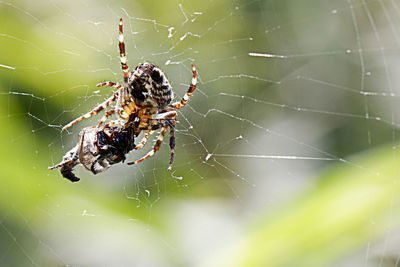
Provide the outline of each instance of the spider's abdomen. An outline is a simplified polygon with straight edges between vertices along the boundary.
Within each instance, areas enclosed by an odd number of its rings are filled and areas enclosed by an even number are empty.
[[[172,88],[167,79],[164,73],[155,65],[151,63],[143,63],[139,64],[131,74],[128,82],[131,93],[136,102],[135,104],[138,106],[149,106],[161,108],[169,104],[173,98],[173,93]]]

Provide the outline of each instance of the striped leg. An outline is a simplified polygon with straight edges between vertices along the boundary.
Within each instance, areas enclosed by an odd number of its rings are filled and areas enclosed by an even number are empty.
[[[121,95],[122,90],[123,92],[123,86],[119,84],[114,82],[107,81],[105,82],[99,83],[96,85],[97,87],[106,86],[113,87],[118,89],[119,94],[117,97],[118,99]],[[117,110],[113,109],[109,111],[102,117],[99,124],[97,125],[100,126],[107,120],[108,116],[109,117],[115,113],[116,111]]]
[[[125,84],[128,83],[129,73],[129,69],[127,65],[127,61],[125,52],[125,48],[123,32],[123,25],[122,18],[120,18],[119,27],[119,44],[120,56],[121,66],[124,73],[124,82]]]
[[[116,98],[118,100],[117,102],[119,101],[121,97],[124,90],[124,87],[121,85],[117,83],[109,81],[104,82],[100,83],[99,83],[95,86],[98,87],[107,86],[117,88],[118,90],[119,91],[114,92],[118,94]],[[99,125],[100,125],[105,122],[105,120],[115,112],[115,111],[108,115],[106,114],[102,119]],[[118,102],[117,105],[118,107]]]
[[[118,92],[118,94],[117,98],[119,98],[124,88],[123,87],[123,86],[117,83],[109,81],[107,81],[105,82],[99,83],[96,85],[97,87],[106,86],[117,88],[118,90],[116,93]],[[113,109],[109,111],[102,117],[99,124],[97,125],[100,126],[107,120],[108,116],[109,117],[115,113],[115,109]]]
[[[112,109],[110,110],[103,116],[98,125],[99,126],[101,126],[107,119],[109,117],[115,113],[115,109]]]
[[[123,86],[117,83],[109,81],[104,82],[100,83],[99,83],[95,86],[98,87],[107,86],[116,88],[120,90],[124,89],[123,88]]]
[[[179,109],[183,107],[187,102],[191,95],[195,89],[197,85],[197,76],[195,67],[192,63],[192,69],[193,75],[192,82],[187,92],[183,97],[180,102],[176,103],[173,104],[169,106],[175,109]]]
[[[168,169],[169,170],[173,169],[172,168],[172,166],[174,159],[174,155],[175,139],[175,128],[174,126],[170,126],[170,157],[170,163]]]
[[[155,131],[149,131],[145,133],[145,135],[138,145],[134,148],[137,150],[140,150],[145,145],[149,138],[149,136]]]
[[[109,128],[118,124],[122,124],[121,125],[125,122],[123,120],[119,119],[118,120],[114,120],[109,122],[110,123],[105,124],[103,128]]]
[[[160,113],[153,117],[157,117],[159,118],[158,123],[164,126],[165,127],[169,127],[170,129],[170,144],[169,142],[170,148],[170,163],[168,169],[169,170],[173,169],[172,168],[172,163],[173,165],[175,150],[174,152],[175,144],[175,134],[176,116],[177,114],[175,110],[174,111],[170,111],[162,113]]]
[[[162,129],[160,134],[157,140],[153,150],[148,153],[143,157],[140,159],[133,162],[128,163],[128,165],[136,164],[145,160],[152,156],[158,151],[163,140],[165,134],[168,128],[168,126],[164,126]]]
[[[88,118],[92,116],[97,114],[108,106],[113,102],[114,102],[118,95],[118,92],[120,91],[117,91],[109,98],[101,104],[99,105],[91,111],[72,121],[63,127],[62,130],[65,130],[69,128],[76,123]]]
[[[123,89],[123,86],[117,83],[107,81],[107,82],[100,83],[96,85],[98,87],[103,86],[107,86],[114,87],[118,89],[112,96],[105,101],[89,112],[74,120],[69,123],[62,128],[62,130],[65,130],[69,128],[78,122],[88,118],[99,113],[101,111],[106,108],[117,99],[118,96]]]

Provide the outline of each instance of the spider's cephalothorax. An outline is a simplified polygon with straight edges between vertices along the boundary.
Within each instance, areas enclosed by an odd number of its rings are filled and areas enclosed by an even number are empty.
[[[158,113],[159,110],[165,107],[170,103],[174,96],[171,85],[165,75],[160,68],[153,64],[145,62],[138,65],[133,71],[129,73],[127,82],[126,82],[117,102],[116,108],[120,118],[124,120],[129,120],[129,116],[136,113],[141,109],[149,109],[149,113]]]
[[[134,148],[138,149],[142,148],[150,136],[155,130],[162,129],[153,150],[140,159],[127,164],[136,164],[148,158],[157,152],[163,140],[165,134],[169,127],[171,156],[169,169],[171,168],[174,157],[174,153],[175,139],[176,111],[184,106],[195,89],[197,84],[196,68],[192,65],[193,78],[188,90],[179,102],[170,104],[174,96],[172,89],[165,75],[160,68],[151,63],[144,63],[140,64],[130,73],[126,59],[122,20],[120,18],[119,29],[119,45],[121,66],[124,74],[124,81],[123,85],[109,81],[97,84],[97,87],[104,86],[109,86],[118,89],[109,98],[89,112],[72,121],[63,127],[64,131],[76,123],[97,114],[116,101],[115,107],[107,111],[98,124],[99,128],[108,118],[114,114],[118,115],[118,120],[112,121],[104,126],[105,130],[118,124],[123,127],[112,130],[116,133],[121,134],[125,138],[132,138],[132,144],[135,137],[144,132],[144,137],[140,144]],[[125,152],[121,153],[122,149],[116,152],[109,148],[107,151],[112,157],[118,154],[124,156]],[[104,157],[108,163],[117,163],[108,157]],[[131,133],[127,134],[122,134],[123,129],[130,129]],[[118,146],[117,138],[113,138],[110,142]],[[126,141],[121,141],[120,145],[125,145]],[[76,152],[71,150],[72,154],[76,155]]]

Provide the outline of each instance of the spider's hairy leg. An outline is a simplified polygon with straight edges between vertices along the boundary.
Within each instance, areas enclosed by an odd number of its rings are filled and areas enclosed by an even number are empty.
[[[144,133],[146,134],[145,135],[138,145],[134,148],[137,150],[140,150],[147,142],[149,138],[149,136],[155,131],[148,131]]]
[[[106,108],[117,99],[117,98],[120,94],[120,90],[121,92],[123,90],[123,86],[117,83],[109,82],[103,82],[105,83],[101,83],[97,84],[97,87],[108,85],[109,86],[114,87],[118,89],[112,96],[102,103],[89,112],[74,120],[69,123],[62,128],[62,130],[65,130],[69,128],[78,122],[88,118],[99,113],[101,111]]]
[[[173,169],[172,168],[172,165],[174,160],[174,156],[175,140],[175,128],[174,126],[170,126],[170,163],[168,169],[169,170]]]
[[[175,131],[177,112],[174,110],[170,111],[164,112],[161,113],[155,114],[152,117],[153,120],[156,120],[156,123],[153,125],[159,125],[165,127],[170,127],[170,144],[169,142],[170,148],[170,163],[168,169],[169,170],[173,169],[172,168],[172,163],[173,165],[175,150],[174,152],[175,144]]]
[[[148,153],[143,157],[140,159],[133,162],[129,162],[128,165],[136,164],[145,160],[154,155],[159,149],[164,137],[166,132],[168,128],[168,126],[164,126],[162,129],[160,134],[157,140],[153,150]]]
[[[193,75],[192,82],[187,92],[183,97],[180,102],[170,105],[169,107],[176,109],[180,109],[181,108],[186,104],[197,85],[197,74],[195,66],[192,63],[192,69]]]
[[[117,83],[109,81],[107,81],[105,82],[99,83],[95,86],[98,87],[107,86],[116,88],[119,90],[115,93],[118,93],[117,99],[119,99],[121,96],[124,89],[125,88],[121,85]],[[102,117],[98,126],[101,126],[107,119],[109,117],[115,113],[116,111],[117,110],[113,109],[109,111]],[[118,102],[117,105],[118,107]]]
[[[115,113],[115,109],[112,109],[110,110],[103,116],[98,125],[99,126],[101,126],[107,119],[109,117]]]
[[[97,114],[108,106],[113,102],[115,101],[117,94],[115,94],[109,98],[101,104],[99,105],[91,111],[72,121],[66,125],[62,128],[63,131],[69,128],[76,123],[88,118],[92,116]]]
[[[124,83],[126,84],[128,83],[129,73],[129,69],[127,65],[127,61],[126,57],[124,40],[123,29],[123,25],[122,18],[120,18],[119,27],[119,44],[120,56],[121,66],[124,73]]]
[[[108,122],[110,123],[105,124],[103,128],[109,128],[111,127],[119,124],[122,125],[124,124],[124,121],[120,119],[112,121]]]
[[[124,89],[123,88],[123,86],[115,82],[107,81],[105,82],[99,83],[95,86],[98,87],[107,86],[116,88],[120,90]]]

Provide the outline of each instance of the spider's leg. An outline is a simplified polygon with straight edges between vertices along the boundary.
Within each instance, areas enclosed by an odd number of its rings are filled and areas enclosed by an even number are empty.
[[[74,120],[69,123],[62,128],[62,130],[65,130],[69,128],[76,123],[97,114],[101,111],[106,108],[117,99],[117,98],[120,94],[120,90],[121,92],[123,90],[123,86],[116,83],[108,82],[104,82],[106,83],[101,83],[96,86],[99,86],[97,87],[106,85],[111,84],[110,86],[118,88],[118,90],[109,98],[105,101],[89,112]]]
[[[103,128],[109,128],[118,124],[123,124],[124,122],[123,120],[119,119],[118,120],[110,121],[109,123],[105,124]]]
[[[116,93],[105,101],[89,112],[74,120],[69,123],[62,128],[62,130],[65,130],[69,128],[76,123],[88,118],[92,116],[97,114],[111,104],[116,98],[118,94],[118,90]]]
[[[133,162],[128,163],[128,165],[136,164],[145,160],[152,156],[158,151],[163,140],[165,134],[168,128],[168,126],[164,126],[162,129],[160,134],[157,140],[153,150],[148,153],[143,157],[140,159]]]
[[[170,148],[170,163],[168,169],[169,170],[173,169],[172,168],[172,163],[173,165],[175,150],[174,152],[175,144],[175,135],[176,115],[177,115],[176,111],[167,111],[169,112],[160,113],[152,117],[156,118],[160,118],[159,122],[160,122],[165,126],[170,128],[170,144],[169,142]]]
[[[106,86],[113,87],[119,89],[118,92],[118,99],[121,95],[121,93],[123,90],[124,89],[123,86],[117,83],[109,81],[104,82],[100,83],[99,83],[95,86],[97,87]],[[116,111],[115,109],[108,111],[103,117],[100,121],[99,126],[101,126],[106,120],[109,116],[113,115]]]
[[[107,86],[116,88],[122,90],[123,88],[123,86],[117,83],[109,81],[105,81],[107,82],[98,83],[96,86],[96,87]]]
[[[153,114],[152,119],[156,121],[156,122],[153,127],[156,126],[161,127],[159,126],[166,127],[170,127],[170,154],[171,152],[170,160],[170,164],[168,168],[168,170],[172,170],[172,164],[174,160],[175,136],[175,132],[176,118],[177,114],[175,110],[171,110],[173,111],[162,112],[164,113]]]
[[[169,170],[173,169],[172,168],[172,166],[174,159],[174,155],[175,139],[175,127],[171,125],[170,128],[170,163],[168,169]]]
[[[123,25],[122,18],[120,18],[119,27],[119,44],[120,56],[121,66],[124,73],[124,83],[126,84],[128,83],[129,73],[129,69],[127,65],[127,61],[125,52],[125,48],[123,32]]]
[[[147,131],[146,133],[145,131],[145,136],[143,138],[140,142],[135,148],[137,150],[141,149],[145,145],[149,138],[149,136],[155,131]]]
[[[123,86],[119,84],[114,82],[106,81],[107,82],[103,82],[96,85],[97,87],[106,86],[114,87],[120,90],[118,91],[121,92],[122,92],[123,88]],[[99,124],[97,125],[100,126],[107,120],[108,116],[109,117],[115,113],[115,109],[113,109],[109,111],[102,117]]]
[[[175,109],[179,109],[183,107],[187,102],[191,95],[195,89],[197,85],[197,76],[195,67],[192,63],[192,69],[193,75],[192,82],[187,92],[183,97],[180,102],[175,103],[169,106],[171,108]]]
[[[98,125],[99,126],[101,126],[107,119],[109,117],[115,113],[115,109],[112,109],[110,110],[103,116]]]

